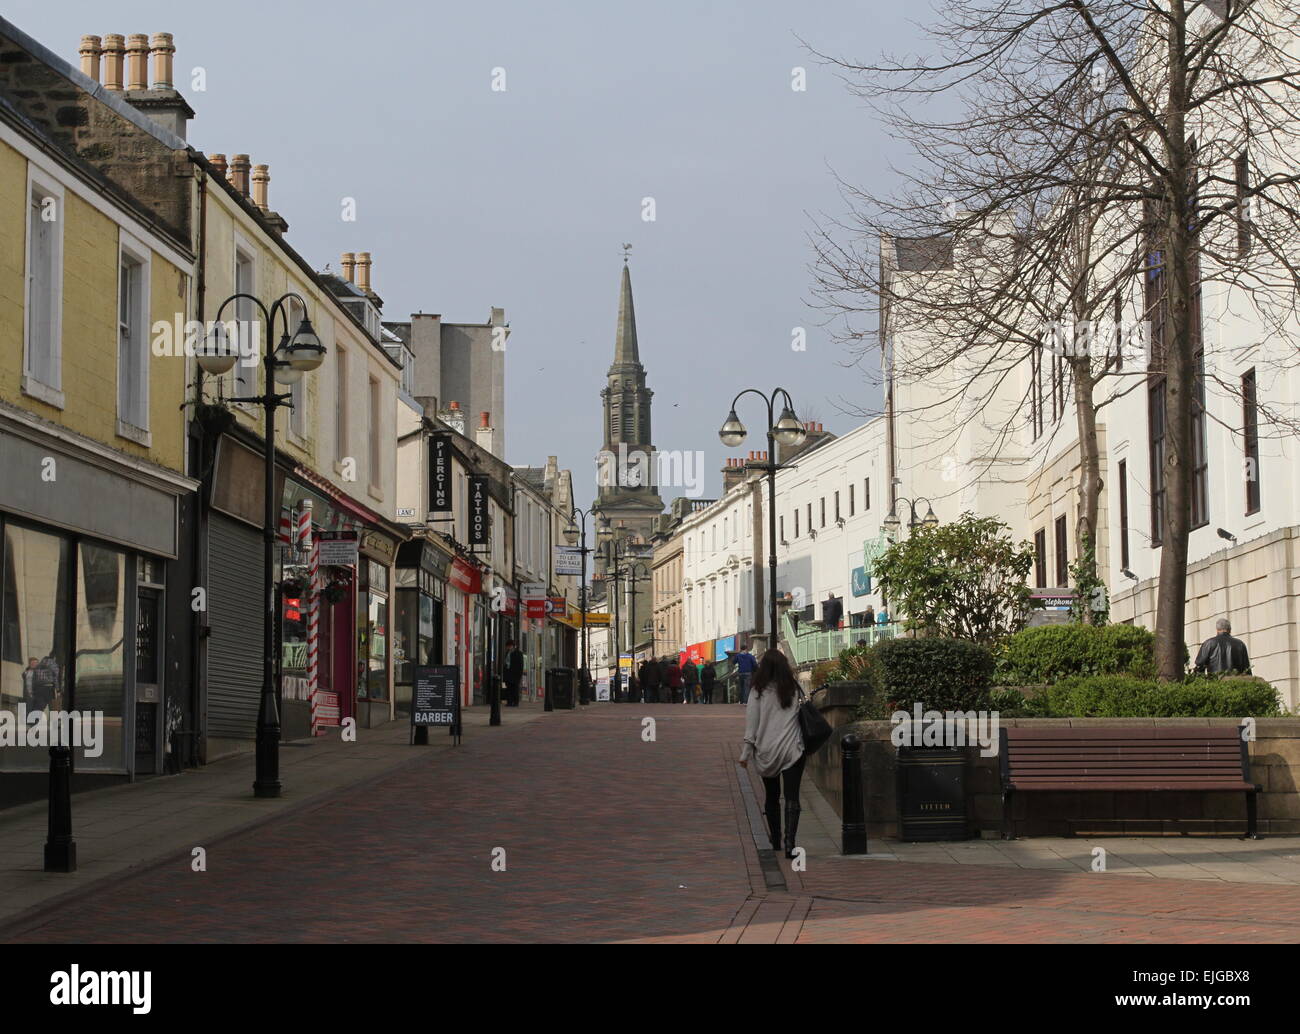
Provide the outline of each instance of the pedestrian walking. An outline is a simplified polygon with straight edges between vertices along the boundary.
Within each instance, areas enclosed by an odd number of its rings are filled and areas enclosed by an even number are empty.
[[[749,697],[751,680],[757,667],[757,662],[749,648],[745,647],[742,651],[726,651],[728,657],[735,663],[738,676],[740,699],[741,704],[747,704]]]
[[[649,658],[642,662],[639,674],[640,685],[645,703],[658,703],[658,662],[653,658]]]
[[[1250,674],[1251,670],[1248,650],[1243,641],[1232,636],[1230,622],[1226,617],[1218,619],[1216,626],[1216,635],[1202,644],[1195,661],[1195,672],[1239,674]]]
[[[506,705],[510,707],[517,707],[519,703],[520,685],[523,677],[524,659],[522,652],[517,648],[515,640],[507,640],[502,675],[506,690]]]
[[[631,671],[628,678],[629,696],[630,703],[641,703],[641,686],[639,677],[635,671]]]
[[[874,607],[869,603],[864,613],[864,624],[868,627],[874,626],[876,619]]]
[[[765,811],[773,851],[780,850],[782,841],[781,799],[784,795],[784,846],[787,859],[794,856],[800,813],[800,784],[805,764],[805,752],[797,702],[798,683],[786,657],[778,649],[769,649],[765,653],[753,679],[753,691],[747,703],[746,726],[740,764],[747,767],[750,760],[754,762],[765,787]]]
[[[669,703],[682,703],[683,676],[681,668],[675,659],[670,658],[665,661],[665,678],[669,693]]]
[[[700,686],[699,670],[692,658],[688,657],[681,667],[682,674],[684,702],[688,704],[697,702],[698,691]]]
[[[702,666],[700,677],[700,681],[703,700],[703,704],[712,704],[714,691],[716,682],[716,671],[712,664],[707,663]]]

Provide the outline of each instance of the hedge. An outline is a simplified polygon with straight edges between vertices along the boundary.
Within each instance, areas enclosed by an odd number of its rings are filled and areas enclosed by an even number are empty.
[[[1067,624],[1028,628],[1005,639],[996,649],[996,684],[1003,686],[1050,684],[1072,676],[1125,675],[1149,681],[1155,674],[1152,633],[1144,627],[1121,624],[1098,626]]]
[[[1003,716],[1054,717],[1272,717],[1283,713],[1276,690],[1264,679],[1249,677],[1221,678],[1213,676],[1192,676],[1182,682],[1163,682],[1120,675],[1069,677],[1022,701],[1018,708],[1010,690],[1001,690],[994,694],[996,702],[1006,706]]]
[[[888,711],[909,710],[918,702],[933,710],[988,710],[994,669],[993,655],[987,648],[967,641],[947,638],[901,638],[883,641],[873,648],[873,678],[880,688],[880,699]]]

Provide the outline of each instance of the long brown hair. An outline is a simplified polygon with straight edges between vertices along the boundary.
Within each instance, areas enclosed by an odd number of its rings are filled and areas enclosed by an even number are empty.
[[[769,686],[775,687],[781,707],[787,710],[791,705],[798,689],[798,683],[785,655],[778,648],[770,648],[763,654],[753,679],[753,690],[760,694]]]

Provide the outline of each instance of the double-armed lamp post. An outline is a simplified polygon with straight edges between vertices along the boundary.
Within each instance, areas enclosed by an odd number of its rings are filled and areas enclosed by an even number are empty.
[[[580,587],[582,672],[581,688],[584,696],[584,703],[589,702],[585,698],[591,689],[585,683],[590,677],[590,667],[587,625],[588,599],[587,570],[587,558],[596,548],[587,546],[587,533],[586,526],[588,519],[596,516],[597,511],[575,507],[569,517],[569,523],[564,530],[564,535],[570,546],[578,545],[581,557]],[[602,545],[611,538],[613,533],[607,521],[602,518],[597,526],[597,542]]]
[[[256,773],[253,787],[256,798],[280,797],[279,762],[280,717],[276,698],[274,644],[277,615],[274,581],[274,548],[278,532],[280,501],[275,498],[275,410],[291,403],[291,393],[275,393],[273,383],[291,385],[321,366],[326,351],[307,318],[307,304],[300,295],[289,291],[267,307],[253,295],[242,293],[231,295],[217,310],[213,329],[196,358],[202,371],[216,377],[228,372],[241,357],[241,349],[226,336],[220,316],[228,304],[244,298],[259,307],[264,318],[262,365],[264,369],[264,395],[233,398],[229,401],[260,404],[264,411],[265,455],[263,581],[264,635],[263,644],[263,681],[256,736]],[[289,304],[295,302],[302,310],[302,320],[290,338]],[[278,317],[284,325],[278,347],[271,345]]]
[[[940,522],[933,510],[932,504],[927,498],[919,497],[915,500],[900,496],[895,498],[888,515],[882,523],[882,527],[890,541],[896,541],[901,527],[901,523],[897,515],[897,507],[899,503],[905,503],[909,507],[910,513],[908,524],[909,530],[913,531],[919,526],[927,528],[933,528],[938,526]],[[923,519],[918,520],[917,509],[920,503],[926,504],[927,512]]]
[[[776,492],[776,472],[782,466],[777,462],[776,443],[791,449],[803,443],[807,435],[806,429],[795,414],[792,401],[785,389],[777,387],[769,395],[753,388],[742,390],[733,400],[727,419],[718,434],[724,445],[734,449],[742,444],[749,432],[737,417],[736,404],[742,396],[753,393],[763,399],[767,408],[767,429],[768,461],[764,464],[749,463],[766,470],[768,486],[769,590],[768,608],[769,614],[769,648],[776,647],[778,639],[777,625]],[[775,417],[775,405],[778,398],[784,399],[784,406],[778,421]]]

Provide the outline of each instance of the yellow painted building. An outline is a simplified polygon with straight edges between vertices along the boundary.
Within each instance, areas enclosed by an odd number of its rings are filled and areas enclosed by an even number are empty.
[[[0,30],[0,325],[0,708],[16,716],[37,710],[74,709],[103,717],[104,738],[98,750],[77,746],[72,753],[78,775],[96,780],[162,771],[166,763],[166,670],[177,659],[168,634],[167,608],[188,595],[183,507],[198,483],[186,475],[186,360],[183,354],[156,354],[151,330],[156,323],[182,324],[190,318],[196,259],[188,235],[113,177],[87,162],[65,125],[114,135],[119,144],[168,160],[174,151],[148,125],[90,94],[38,45],[5,25]],[[51,764],[45,749],[18,746],[0,749],[0,771],[40,773]],[[23,795],[27,781],[6,779],[0,805]],[[54,119],[41,101],[54,96],[64,105]],[[29,89],[15,90],[17,76]]]

